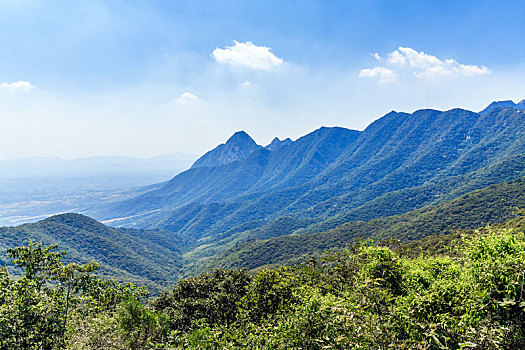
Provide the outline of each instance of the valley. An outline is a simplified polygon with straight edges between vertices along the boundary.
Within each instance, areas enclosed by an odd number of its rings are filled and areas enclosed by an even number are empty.
[[[39,220],[56,214],[69,212],[84,213],[105,203],[109,203],[135,197],[161,185],[159,184],[188,167],[194,159],[193,155],[174,154],[148,159],[117,157],[97,157],[69,160],[50,158],[36,158],[4,160],[0,162],[0,226],[11,226]]]

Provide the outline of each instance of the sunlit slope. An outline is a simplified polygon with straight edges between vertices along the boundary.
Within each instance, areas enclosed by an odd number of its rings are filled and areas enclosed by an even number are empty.
[[[95,260],[101,264],[101,274],[124,281],[131,281],[141,284],[146,284],[155,289],[175,281],[179,274],[179,270],[182,265],[181,253],[188,247],[188,241],[177,235],[166,231],[137,230],[112,228],[104,225],[88,217],[78,214],[61,214],[35,223],[12,227],[0,227],[0,259],[3,266],[7,260],[5,249],[28,244],[29,239],[46,244],[58,244],[61,250],[68,252],[64,260],[85,263]]]
[[[391,238],[399,239],[403,242],[418,240],[428,236],[435,235],[449,234],[457,229],[469,229],[491,224],[503,222],[516,216],[515,207],[525,208],[525,177],[509,182],[491,186],[471,192],[453,200],[395,216],[380,218],[369,221],[356,221],[348,222],[328,231],[318,233],[289,235],[266,239],[254,239],[259,235],[253,234],[251,239],[239,243],[208,263],[207,266],[245,268],[252,269],[266,265],[281,264],[288,264],[303,260],[308,256],[317,255],[328,249],[342,248],[351,243],[357,238],[377,240]]]

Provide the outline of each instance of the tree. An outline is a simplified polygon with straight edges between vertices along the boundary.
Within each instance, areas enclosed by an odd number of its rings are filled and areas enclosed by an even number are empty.
[[[72,301],[80,292],[84,292],[92,285],[95,278],[91,273],[99,268],[95,262],[83,265],[73,264],[65,265],[60,261],[65,252],[55,252],[56,245],[45,247],[40,243],[29,242],[28,246],[14,248],[7,251],[15,266],[23,270],[22,276],[16,279],[9,276],[5,268],[0,274],[0,349],[26,349],[31,348],[48,349],[59,348],[64,345],[66,329]]]

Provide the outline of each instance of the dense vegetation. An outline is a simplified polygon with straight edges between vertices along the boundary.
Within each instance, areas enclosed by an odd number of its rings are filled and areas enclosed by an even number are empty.
[[[255,269],[267,265],[280,265],[300,262],[311,256],[317,256],[328,249],[340,249],[345,247],[357,238],[371,238],[380,240],[394,237],[404,242],[420,239],[427,236],[453,233],[457,229],[469,229],[505,221],[515,216],[513,206],[525,207],[525,177],[513,181],[495,185],[468,193],[456,199],[402,214],[368,221],[350,221],[324,232],[290,234],[298,220],[276,220],[272,226],[267,225],[262,229],[256,229],[239,237],[232,235],[240,241],[232,247],[217,254],[207,262],[198,261],[199,264],[189,265],[190,272],[203,271],[210,267]],[[227,245],[228,240],[222,240],[216,246],[212,245],[198,251],[202,255],[222,245]]]
[[[154,298],[146,299],[143,290],[109,281],[102,281],[92,274],[97,268],[96,263],[82,265],[62,263],[63,254],[55,252],[54,248],[32,243],[28,246],[8,250],[9,256],[23,272],[19,278],[13,278],[4,268],[0,274],[0,349],[137,349],[160,348],[233,349],[237,348],[312,349],[466,349],[516,349],[525,347],[525,300],[523,295],[525,270],[525,218],[521,216],[497,227],[463,232],[449,254],[443,255],[424,249],[430,246],[423,241],[391,248],[372,244],[368,241],[359,242],[340,252],[328,254],[296,266],[285,267],[249,274],[242,270],[215,270],[179,281],[175,287]],[[451,240],[434,236],[435,243],[451,246]]]
[[[22,225],[17,227],[0,227],[0,265],[6,265],[8,259],[5,250],[27,244],[28,238],[48,245],[57,244],[69,253],[65,258],[66,263],[73,262],[84,264],[96,260],[100,265],[99,275],[114,278],[120,281],[129,281],[138,284],[145,284],[152,290],[159,290],[167,285],[168,281],[174,281],[179,275],[179,270],[182,266],[182,259],[181,254],[187,249],[189,241],[178,235],[170,232],[159,230],[146,230],[120,229],[108,227],[88,217],[78,214],[64,214],[51,217],[36,223]]]

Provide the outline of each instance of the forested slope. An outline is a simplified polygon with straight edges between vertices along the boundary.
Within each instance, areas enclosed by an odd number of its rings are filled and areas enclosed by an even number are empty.
[[[525,221],[523,216],[492,228],[488,227],[457,235],[458,241],[443,240],[439,235],[434,243],[453,248],[446,256],[434,251],[423,241],[413,243],[411,247],[401,246],[392,249],[363,242],[336,253],[327,254],[299,265],[259,271],[253,275],[241,270],[215,270],[182,280],[157,297],[147,298],[143,291],[132,286],[101,280],[93,275],[97,265],[63,265],[61,254],[37,244],[10,250],[9,255],[22,272],[15,277],[0,268],[0,349],[191,349],[415,349],[428,350],[451,349],[521,349],[525,347],[525,301],[523,297],[525,250]],[[422,255],[410,254],[416,244]]]
[[[352,221],[338,226],[328,231],[308,234],[279,235],[278,233],[272,234],[279,237],[267,239],[253,239],[240,242],[217,258],[210,261],[206,267],[217,266],[227,268],[242,268],[253,269],[266,265],[276,265],[288,264],[304,260],[310,256],[316,256],[329,249],[341,249],[352,243],[356,238],[380,240],[390,238],[395,238],[405,242],[416,240],[432,235],[440,235],[454,232],[457,229],[470,229],[489,224],[503,222],[515,216],[515,207],[525,207],[525,177],[514,181],[490,186],[483,189],[474,191],[453,200],[403,214],[366,221]],[[252,237],[261,237],[260,233],[255,233]]]
[[[81,214],[61,214],[35,223],[12,227],[0,227],[0,264],[5,265],[8,260],[6,256],[6,249],[26,245],[30,239],[36,242],[41,242],[47,245],[58,244],[61,249],[67,252],[66,262],[87,263],[96,260],[101,266],[99,274],[108,278],[148,285],[153,290],[157,290],[175,281],[179,276],[179,270],[182,266],[181,254],[189,247],[189,241],[178,235],[170,232],[158,230],[140,230],[111,228]]]

